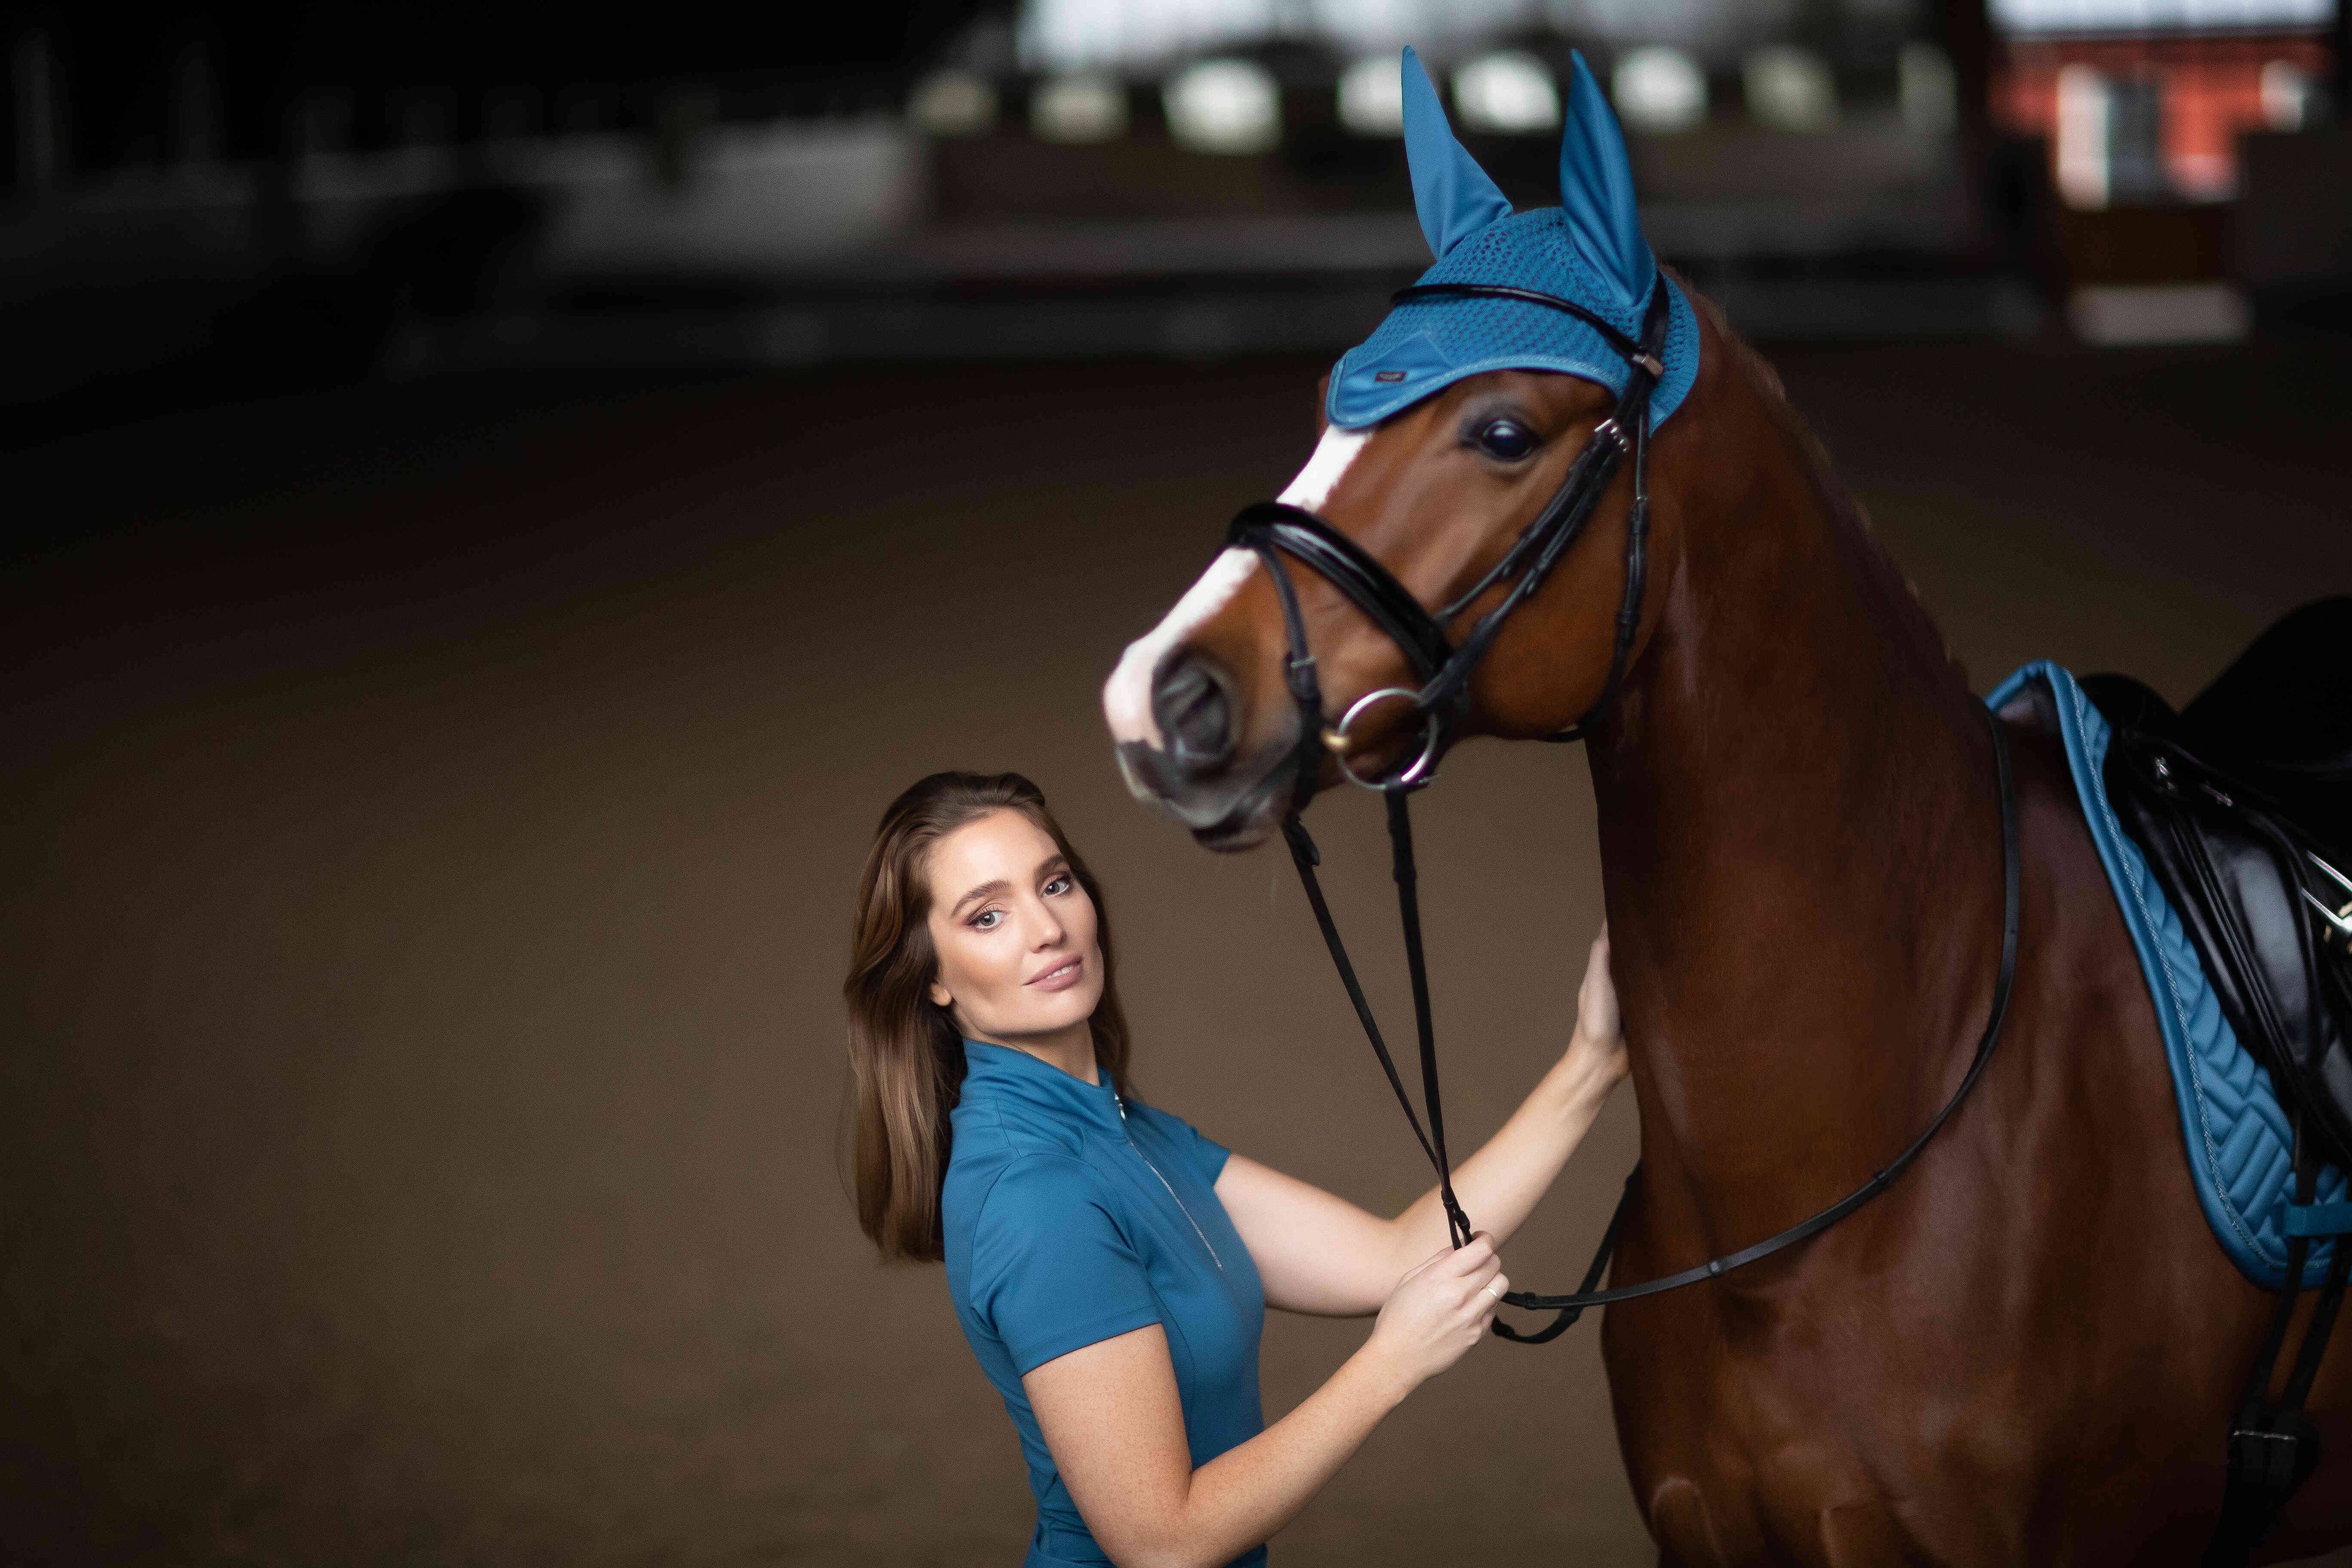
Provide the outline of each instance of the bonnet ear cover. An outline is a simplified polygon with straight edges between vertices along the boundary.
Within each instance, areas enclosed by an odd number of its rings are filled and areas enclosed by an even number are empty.
[[[1571,54],[1571,75],[1559,164],[1563,215],[1574,249],[1617,297],[1612,302],[1625,309],[1645,302],[1657,269],[1641,228],[1630,162],[1620,127],[1580,50]]]
[[[1495,296],[1445,295],[1448,285],[1500,286],[1571,300],[1628,336],[1639,336],[1653,294],[1664,292],[1667,313],[1661,374],[1648,401],[1653,429],[1664,422],[1689,394],[1697,377],[1701,331],[1689,300],[1658,266],[1642,233],[1628,150],[1607,99],[1580,54],[1571,56],[1559,161],[1562,205],[1517,212],[1454,137],[1418,54],[1408,47],[1401,61],[1404,139],[1418,219],[1437,259],[1417,280],[1425,293],[1396,303],[1369,338],[1342,355],[1329,380],[1324,409],[1332,426],[1365,429],[1465,377],[1498,369],[1549,371],[1579,376],[1622,393],[1631,371],[1616,343],[1592,325],[1539,303]]]
[[[1441,258],[1467,237],[1510,216],[1513,208],[1492,180],[1453,135],[1434,88],[1414,48],[1404,48],[1402,68],[1403,136],[1417,215],[1432,252]]]

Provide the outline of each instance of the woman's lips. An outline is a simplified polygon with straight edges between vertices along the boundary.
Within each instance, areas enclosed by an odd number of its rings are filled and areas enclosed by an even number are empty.
[[[1075,957],[1024,983],[1030,986],[1051,992],[1056,992],[1075,984],[1083,976],[1084,965],[1082,957]]]

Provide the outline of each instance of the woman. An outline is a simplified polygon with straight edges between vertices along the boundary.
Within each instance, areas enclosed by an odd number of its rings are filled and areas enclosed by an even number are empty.
[[[1570,1047],[1503,1129],[1454,1173],[1460,1199],[1493,1229],[1453,1250],[1434,1190],[1388,1220],[1221,1146],[1128,1091],[1129,1030],[1116,993],[1102,894],[1032,784],[1018,775],[946,773],[922,779],[889,806],[862,876],[848,981],[859,1221],[886,1258],[943,1259],[960,1322],[1019,1430],[1039,1511],[1026,1566],[1263,1563],[1265,1540],[1297,1513],[1391,1408],[1478,1343],[1507,1284],[1496,1252],[1549,1187],[1626,1069],[1604,934],[1593,943]],[[1318,1391],[1270,1427],[1260,1413],[1256,1355],[1267,1304],[1295,1312],[1379,1317],[1366,1342]]]

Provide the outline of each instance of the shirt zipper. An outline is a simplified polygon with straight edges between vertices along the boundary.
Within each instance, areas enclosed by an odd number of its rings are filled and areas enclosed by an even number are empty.
[[[1122,1126],[1122,1131],[1130,1147],[1160,1181],[1190,1223],[1220,1272],[1223,1272],[1222,1261],[1213,1246],[1165,1175],[1133,1140],[1122,1097],[1114,1089],[1113,1096]]]

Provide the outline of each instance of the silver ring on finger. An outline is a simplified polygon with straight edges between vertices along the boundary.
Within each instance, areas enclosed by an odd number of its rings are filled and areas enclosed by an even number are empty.
[[[1503,1292],[1495,1289],[1495,1281],[1490,1279],[1482,1289],[1499,1303],[1503,1298]]]

